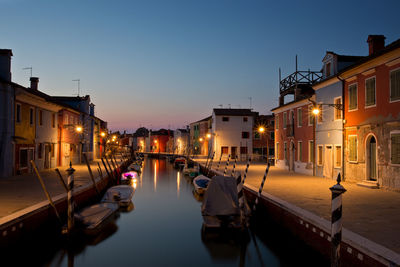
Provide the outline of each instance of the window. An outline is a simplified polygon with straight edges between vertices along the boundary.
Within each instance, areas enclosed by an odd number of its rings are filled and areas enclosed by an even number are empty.
[[[349,155],[349,161],[354,162],[358,161],[357,160],[357,136],[355,135],[349,135],[348,139]]]
[[[256,140],[260,140],[260,134],[256,129],[254,132],[254,139]]]
[[[279,116],[277,113],[276,117],[275,121],[276,119],[275,128],[277,131],[279,127]]]
[[[242,132],[242,138],[244,139],[248,139],[249,137],[249,132]]]
[[[314,143],[311,139],[309,142],[309,162],[313,163],[314,161]]]
[[[317,156],[317,164],[318,166],[322,166],[323,162],[323,147],[322,145],[318,145]]]
[[[284,142],[284,159],[286,160],[288,158],[287,155],[287,144],[288,143]]]
[[[298,153],[298,158],[297,156],[298,160],[298,161],[302,161],[302,141],[298,141],[298,151],[297,149]]]
[[[226,122],[229,121],[229,117],[222,117],[222,121]]]
[[[365,81],[365,105],[366,107],[371,106],[375,106],[376,104],[376,81],[375,77],[371,78],[370,78]]]
[[[302,108],[298,108],[297,111],[297,125],[298,127],[302,127]]]
[[[276,158],[279,159],[280,159],[279,147],[279,143],[276,143]]]
[[[21,106],[20,104],[16,104],[16,122],[19,123],[21,122]]]
[[[391,163],[394,164],[400,164],[400,133],[393,133],[395,134],[391,134]]]
[[[329,62],[327,63],[326,64],[326,70],[325,68],[326,73],[326,77],[329,77],[331,74],[331,63]]]
[[[317,108],[318,108],[319,112],[317,116],[317,121],[318,123],[322,123],[323,121],[323,108],[321,104],[319,104]]]
[[[39,143],[38,145],[38,149],[37,154],[38,152],[38,158],[41,159],[42,157],[42,145],[43,147],[42,143]]]
[[[312,111],[313,109],[313,105],[309,105],[308,108],[308,125],[310,126],[314,124],[315,116]]]
[[[271,132],[270,133],[270,139],[273,140],[274,140],[274,137],[275,135],[273,131]]]
[[[283,114],[283,128],[286,129],[287,125],[287,114],[285,111]]]
[[[52,113],[52,128],[55,128],[55,117],[56,117],[54,113]]]
[[[34,123],[34,109],[32,108],[30,108],[30,116],[29,114],[30,120],[30,125],[32,126]]]
[[[248,152],[247,148],[248,147],[240,147],[240,154],[247,154],[247,150]]]
[[[243,117],[243,122],[247,122],[248,121],[248,117]]]
[[[338,108],[342,108],[341,103],[342,105],[341,101],[341,97],[337,97],[339,98],[335,98],[334,101],[335,106],[334,109],[334,120],[341,120],[342,118],[342,110],[338,109]]]
[[[39,125],[42,126],[43,124],[43,111],[41,110],[39,110]]]
[[[356,110],[358,108],[357,95],[357,84],[351,84],[353,85],[349,85],[348,89],[349,101],[349,110]]]
[[[400,69],[399,69],[392,71],[390,74],[390,101],[395,101],[400,100]]]
[[[224,154],[228,154],[228,147],[224,146],[225,147],[221,147],[221,153]]]
[[[336,145],[335,147],[334,158],[335,164],[335,168],[340,168],[342,164],[342,149],[340,145]]]

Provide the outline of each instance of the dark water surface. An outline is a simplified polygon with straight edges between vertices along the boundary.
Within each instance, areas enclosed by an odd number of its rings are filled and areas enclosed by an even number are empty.
[[[69,245],[55,237],[37,237],[22,244],[15,250],[22,250],[4,257],[2,262],[7,266],[325,266],[330,264],[324,258],[310,249],[284,230],[266,221],[259,221],[251,227],[250,234],[240,239],[234,238],[228,233],[217,236],[202,235],[202,219],[200,209],[201,203],[193,194],[192,180],[176,170],[166,160],[146,159],[144,163],[144,170],[136,185],[136,191],[133,198],[134,209],[128,212],[121,213],[118,219],[106,229],[100,237],[79,240]]]

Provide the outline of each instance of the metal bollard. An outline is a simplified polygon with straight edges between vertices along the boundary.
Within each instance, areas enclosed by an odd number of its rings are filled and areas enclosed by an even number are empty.
[[[340,186],[341,177],[339,172],[337,179],[337,184],[331,187],[330,189],[332,193],[332,197],[331,210],[332,208],[331,223],[331,267],[338,267],[340,264],[340,246],[342,234],[342,194],[347,191],[341,184]]]
[[[74,179],[74,175],[75,169],[72,168],[72,164],[70,161],[70,167],[71,168],[67,169],[68,177],[68,185],[67,183],[68,191],[67,195],[68,209],[68,233],[70,233],[74,226],[74,201],[73,197]]]
[[[227,169],[229,165],[230,155],[229,153],[227,160],[223,175],[224,177],[226,175]]]

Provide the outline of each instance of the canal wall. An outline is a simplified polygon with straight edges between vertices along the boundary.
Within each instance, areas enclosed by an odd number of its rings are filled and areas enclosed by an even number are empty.
[[[302,240],[307,244],[328,258],[330,258],[331,248],[331,222],[315,214],[265,192],[262,192],[257,214],[261,214],[283,227]],[[400,255],[345,228],[343,228],[342,233],[341,252],[342,266],[400,266]],[[251,203],[255,200],[259,189],[249,184],[244,184],[244,190],[247,201]],[[220,166],[221,173],[213,170],[209,170],[209,177],[216,175],[223,175],[224,166]],[[204,164],[200,164],[201,173],[207,173],[208,170],[205,168]]]
[[[48,200],[45,200],[4,217],[0,218],[0,249],[7,248],[15,244],[22,239],[30,236],[39,231],[46,229],[57,229],[61,231],[60,223],[56,216],[55,212]],[[88,176],[88,183],[80,187],[74,188],[74,201],[78,207],[82,207],[100,200],[101,197],[97,193],[93,183]],[[66,223],[67,213],[67,193],[63,193],[51,198],[62,220]],[[102,177],[98,176],[95,179],[96,186],[101,193],[105,191],[113,181],[112,175],[108,176],[105,172]],[[125,161],[118,167],[118,171],[124,170],[130,163],[130,161]]]

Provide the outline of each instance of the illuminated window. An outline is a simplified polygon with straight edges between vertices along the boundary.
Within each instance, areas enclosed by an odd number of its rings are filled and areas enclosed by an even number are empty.
[[[348,89],[349,103],[349,110],[353,110],[357,109],[358,105],[357,96],[357,84],[351,84],[353,85],[349,85]]]
[[[276,158],[279,159],[280,159],[280,157],[279,144],[277,141],[276,146]]]
[[[221,147],[221,153],[224,154],[228,154],[228,147],[224,146],[225,147]]]
[[[371,78],[370,78],[365,81],[365,106],[375,106],[376,104],[376,81],[375,77]]]
[[[396,69],[398,70],[391,71],[390,76],[390,100],[393,101],[400,100],[400,69]]]
[[[349,156],[349,161],[356,162],[357,160],[357,136],[355,135],[349,135],[348,138]]]

